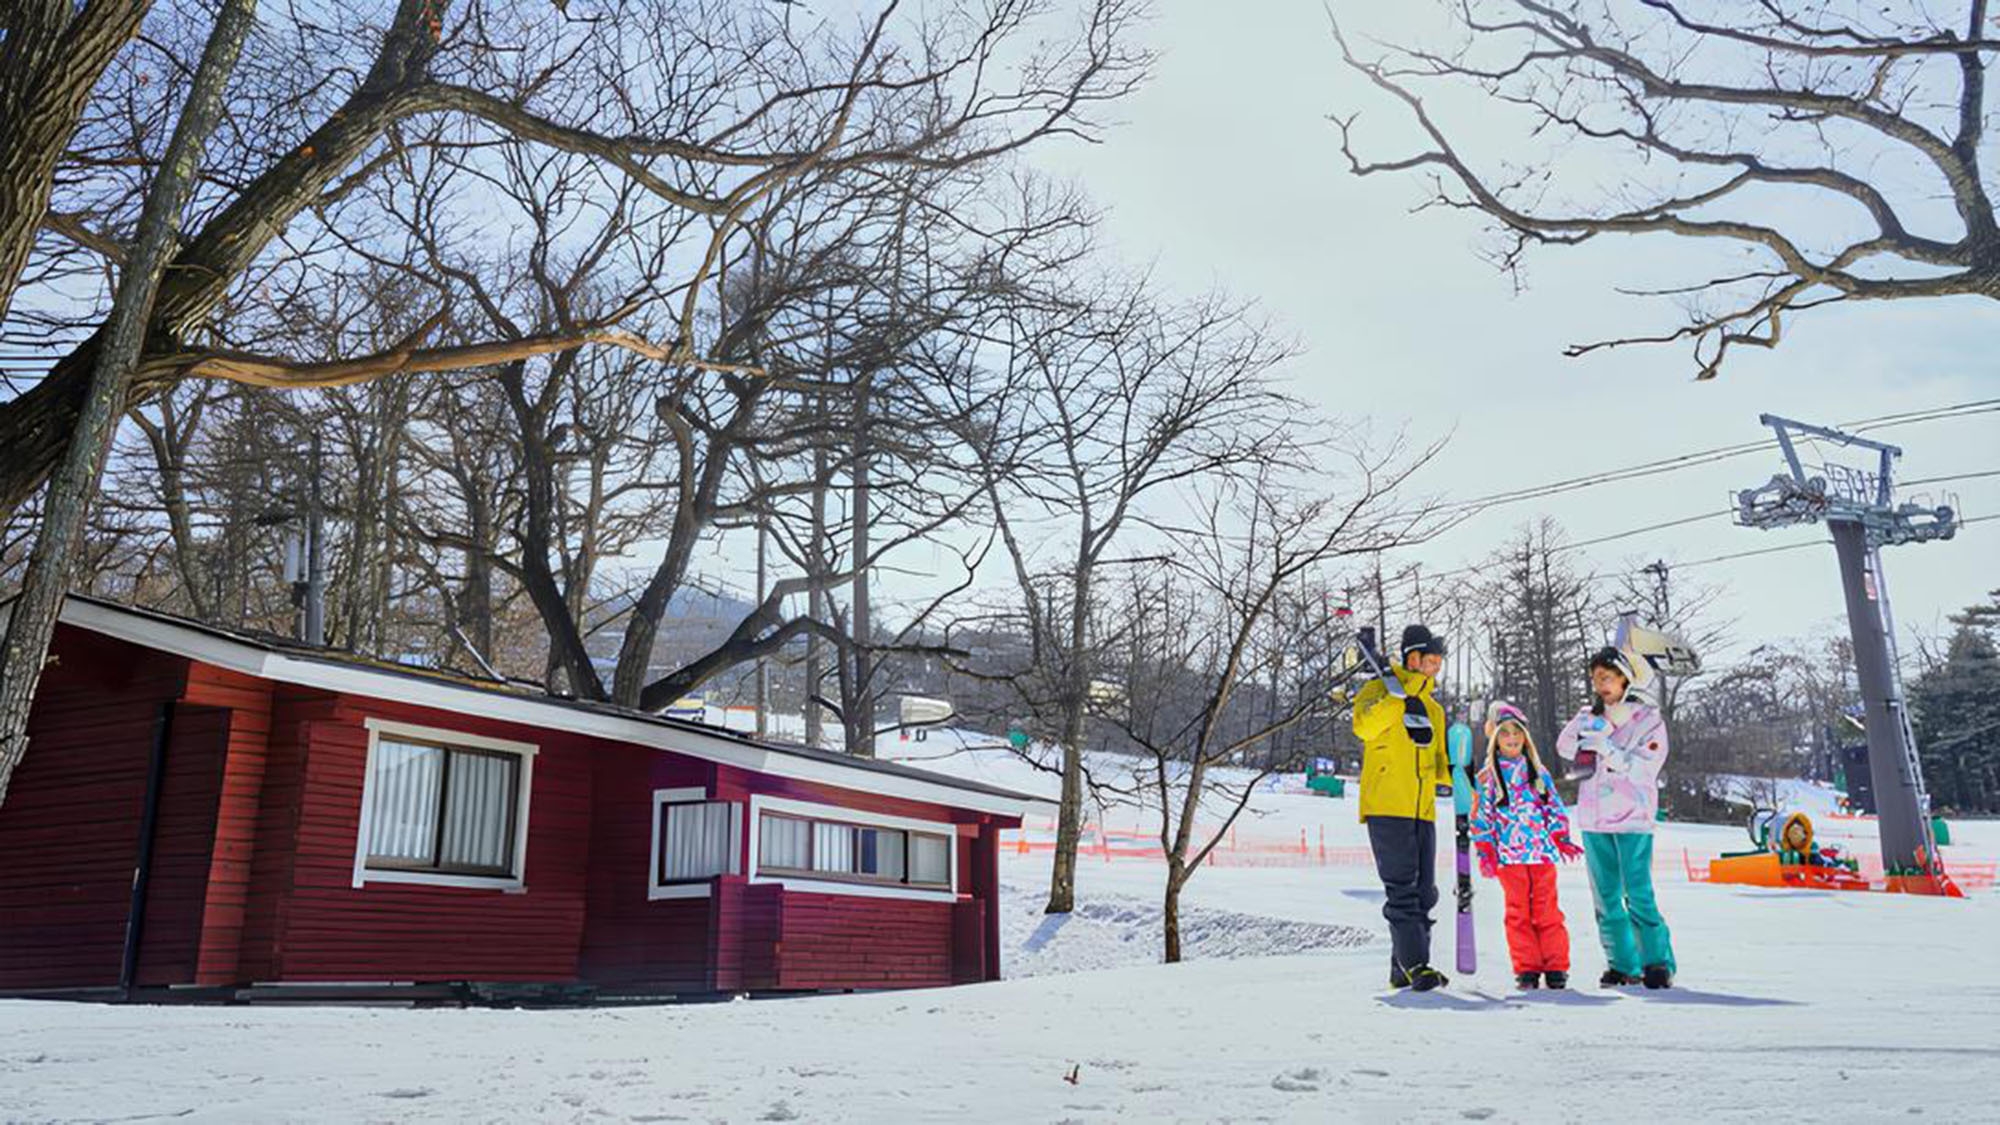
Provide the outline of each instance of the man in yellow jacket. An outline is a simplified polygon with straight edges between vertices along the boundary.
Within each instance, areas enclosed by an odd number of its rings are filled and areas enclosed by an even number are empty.
[[[1447,983],[1447,978],[1430,965],[1431,910],[1440,898],[1436,883],[1436,801],[1451,785],[1444,711],[1432,695],[1445,653],[1444,641],[1421,624],[1403,630],[1397,664],[1389,669],[1395,680],[1375,678],[1357,692],[1352,707],[1352,729],[1363,745],[1359,806],[1385,893],[1384,915],[1390,925],[1392,942],[1391,987],[1427,991]]]

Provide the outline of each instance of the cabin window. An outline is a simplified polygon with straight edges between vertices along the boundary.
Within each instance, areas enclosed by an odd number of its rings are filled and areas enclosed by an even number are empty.
[[[721,875],[738,873],[739,806],[735,802],[699,801],[660,804],[657,830],[656,885],[709,879]]]
[[[408,730],[375,723],[363,809],[363,862],[355,880],[463,882],[478,887],[519,880],[526,805],[526,775],[533,748],[501,749],[512,744],[466,738],[491,745],[460,744],[447,731],[419,736]]]
[[[792,875],[849,882],[940,888],[950,887],[950,839],[938,834],[767,811],[760,815],[758,869],[763,875]]]

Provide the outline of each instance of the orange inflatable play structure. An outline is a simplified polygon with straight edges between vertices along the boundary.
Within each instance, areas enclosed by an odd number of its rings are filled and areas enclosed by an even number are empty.
[[[1774,836],[1752,829],[1761,846],[1755,851],[1722,856],[1708,862],[1708,882],[1771,887],[1803,887],[1834,890],[1873,891],[1963,897],[1963,893],[1944,872],[1941,863],[1926,863],[1917,871],[1885,874],[1881,884],[1861,876],[1857,860],[1843,857],[1835,846],[1818,847],[1811,820],[1804,812],[1793,812]]]

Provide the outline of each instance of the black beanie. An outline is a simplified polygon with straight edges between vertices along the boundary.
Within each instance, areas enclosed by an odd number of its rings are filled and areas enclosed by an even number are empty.
[[[1400,647],[1401,659],[1405,661],[1412,652],[1420,652],[1427,655],[1445,656],[1446,648],[1443,638],[1435,636],[1425,625],[1409,625],[1403,630]]]

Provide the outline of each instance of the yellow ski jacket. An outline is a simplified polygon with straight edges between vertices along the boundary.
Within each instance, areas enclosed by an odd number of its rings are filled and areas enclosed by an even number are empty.
[[[1438,787],[1452,784],[1446,741],[1447,728],[1443,709],[1433,697],[1434,680],[1400,666],[1391,669],[1405,690],[1408,699],[1394,697],[1379,677],[1364,685],[1355,696],[1351,718],[1352,731],[1364,745],[1360,785],[1359,818],[1364,821],[1373,816],[1394,816],[1435,820]],[[1430,724],[1429,744],[1419,745],[1408,723],[1417,717],[1408,706],[1414,700]]]

